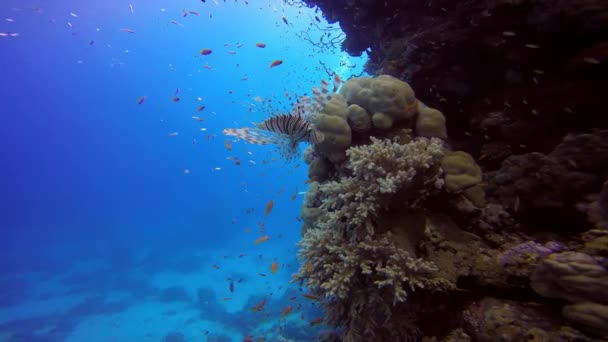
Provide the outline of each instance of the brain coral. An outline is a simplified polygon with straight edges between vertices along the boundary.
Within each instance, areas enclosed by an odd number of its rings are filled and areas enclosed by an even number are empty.
[[[382,75],[375,78],[364,77],[362,78],[353,78],[347,81],[340,90],[340,94],[344,96],[349,105],[355,104],[361,107],[371,114],[373,125],[377,128],[385,130],[391,129],[395,121],[413,118],[417,112],[417,101],[413,90],[407,83],[388,75]]]

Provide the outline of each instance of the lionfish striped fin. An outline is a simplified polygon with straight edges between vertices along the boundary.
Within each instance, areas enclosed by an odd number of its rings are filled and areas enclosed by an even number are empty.
[[[342,82],[342,80],[340,76],[336,73],[335,72],[334,77],[332,93],[335,93],[339,88]]]
[[[279,138],[274,135],[268,134],[269,133],[258,129],[246,128],[227,128],[223,130],[223,135],[233,136],[246,141],[249,143],[259,145],[276,144]]]

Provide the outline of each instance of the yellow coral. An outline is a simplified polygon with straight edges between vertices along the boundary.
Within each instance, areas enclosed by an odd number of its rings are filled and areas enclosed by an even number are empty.
[[[346,119],[347,113],[347,107],[346,100],[341,96],[336,93],[324,108],[322,112],[316,114],[313,120],[317,128],[324,136],[324,140],[316,145],[317,150],[325,156],[332,162],[339,162],[345,158],[344,151],[351,145],[352,133],[350,127]]]
[[[418,115],[416,121],[416,135],[423,137],[434,137],[444,139],[448,138],[447,137],[446,121],[443,114],[438,110],[428,107],[419,101],[418,104]]]
[[[445,181],[446,187],[449,192],[457,192],[481,183],[482,177],[481,169],[470,154],[462,151],[455,151],[446,153],[441,163],[441,166],[445,173]]]
[[[362,107],[370,113],[375,127],[382,129],[390,129],[395,121],[413,118],[417,111],[417,101],[413,90],[409,84],[391,76],[386,75],[382,75],[375,78],[364,77],[351,79],[344,84],[340,92],[346,99],[349,104],[356,104]]]

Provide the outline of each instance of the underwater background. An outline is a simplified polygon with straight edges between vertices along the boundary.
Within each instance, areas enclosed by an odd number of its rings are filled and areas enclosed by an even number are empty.
[[[321,31],[329,24],[315,21],[315,10],[278,1],[196,1],[94,2],[56,1],[51,3],[2,1],[0,32],[19,34],[0,37],[2,80],[0,84],[2,189],[0,258],[0,341],[159,341],[172,332],[191,340],[239,341],[251,334],[275,340],[292,320],[302,320],[306,329],[297,333],[312,336],[307,323],[319,314],[311,301],[301,300],[297,284],[289,284],[297,263],[295,247],[301,233],[297,218],[305,189],[306,168],[280,160],[271,147],[232,142],[232,150],[227,150],[222,129],[265,119],[269,102],[281,111],[289,111],[292,93],[306,93],[323,78],[329,78],[320,62],[345,76],[361,72],[365,60],[351,58],[336,49],[318,49],[300,35],[305,34],[316,40],[328,32],[340,35],[339,28]],[[285,320],[281,314],[287,306],[301,307]],[[249,308],[266,299],[264,312],[250,312]],[[255,239],[267,235],[270,241],[254,246]],[[271,213],[263,215],[269,200],[275,202]],[[284,63],[271,69],[269,65],[278,58]],[[272,261],[278,262],[279,270],[271,272]],[[199,54],[204,48],[213,49],[210,55]]]

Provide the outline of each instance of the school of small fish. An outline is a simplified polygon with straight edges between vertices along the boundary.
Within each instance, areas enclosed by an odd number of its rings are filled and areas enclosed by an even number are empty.
[[[172,125],[166,115],[159,118],[161,127],[156,133],[169,144],[187,143],[190,149],[199,149],[206,143],[220,148],[227,156],[219,162],[204,169],[190,163],[177,167],[175,171],[185,182],[198,177],[224,173],[231,169],[258,170],[280,159],[259,157],[255,151],[246,151],[240,140],[255,144],[277,144],[286,148],[280,155],[290,161],[297,155],[293,146],[301,142],[315,144],[325,139],[309,120],[316,113],[320,111],[343,82],[336,73],[332,90],[324,80],[319,88],[313,87],[312,96],[299,96],[291,89],[280,89],[277,96],[266,93],[258,95],[234,85],[234,89],[221,89],[223,96],[232,98],[225,103],[241,106],[247,113],[268,112],[273,116],[251,128],[227,128],[223,132],[227,139],[223,141],[213,126],[216,117],[224,116],[221,109],[205,99],[217,97],[214,93],[203,93],[205,87],[196,88],[182,85],[170,85],[161,93],[152,89],[137,89],[124,98],[135,114],[169,110],[174,117],[186,112],[185,118],[194,129]],[[286,67],[293,67],[294,62],[283,56],[272,37],[265,35],[252,40],[248,39],[230,41],[223,44],[203,36],[187,54],[196,60],[198,74],[212,87],[209,75],[220,78],[228,74],[224,65],[215,65],[220,60],[230,60],[238,72],[236,79],[241,84],[251,84],[260,72],[276,75],[286,72]],[[248,223],[242,216],[229,218],[242,235],[244,229],[250,249],[231,257],[238,259],[257,259],[264,265],[248,276],[264,278],[270,289],[281,291],[281,287],[271,282],[297,269],[297,265],[273,256],[260,254],[283,237],[277,227],[281,212],[272,210],[276,204],[280,210],[303,194],[296,189],[281,190],[275,195],[262,198],[256,197],[256,203],[248,203],[249,208],[243,210],[252,220]],[[315,306],[322,299],[299,288],[290,287],[289,305],[283,305],[273,313],[266,305],[273,292],[256,297],[256,301],[246,307],[252,314],[275,318],[282,321],[301,318],[306,326],[313,327],[323,322],[323,317],[304,317],[303,305]],[[92,51],[103,48],[118,50],[123,57],[114,57],[109,65],[111,69],[123,68],[127,63],[126,55],[137,52],[135,48],[118,48],[118,43],[112,44],[86,30],[83,21],[92,19],[90,13],[76,9],[63,12],[56,26],[76,37],[83,37],[82,47]],[[221,0],[202,1],[198,5],[194,2],[177,12],[163,8],[157,9],[163,16],[159,23],[166,32],[182,32],[193,26],[193,21],[211,23],[214,18],[215,8],[222,5]],[[137,24],[133,19],[150,10],[148,3],[127,2],[120,5],[122,18],[109,28],[97,27],[94,32],[107,32],[127,42],[150,34],[148,28]],[[240,290],[249,285],[247,276],[221,276],[224,294],[217,297],[220,302],[234,303],[238,298]],[[298,25],[298,21],[281,13],[281,8],[274,8],[273,12],[280,13],[271,19],[278,33],[290,32]],[[12,30],[19,22],[19,16],[3,20],[7,28],[0,28],[0,38],[17,38],[25,34]],[[260,56],[253,69],[245,69],[245,58],[250,52]],[[228,267],[220,261],[206,265],[212,272],[224,273]],[[180,72],[180,64],[162,65],[169,72]],[[247,0],[233,0],[236,4],[250,5]],[[30,12],[40,15],[45,12],[36,7]],[[283,114],[276,108],[289,108],[289,114]],[[259,341],[252,336],[247,336],[244,341]],[[87,59],[81,58],[76,63],[83,64]],[[526,48],[538,48],[531,43]],[[189,76],[197,76],[194,70]],[[242,191],[248,191],[245,184]],[[280,127],[290,127],[290,131]]]

